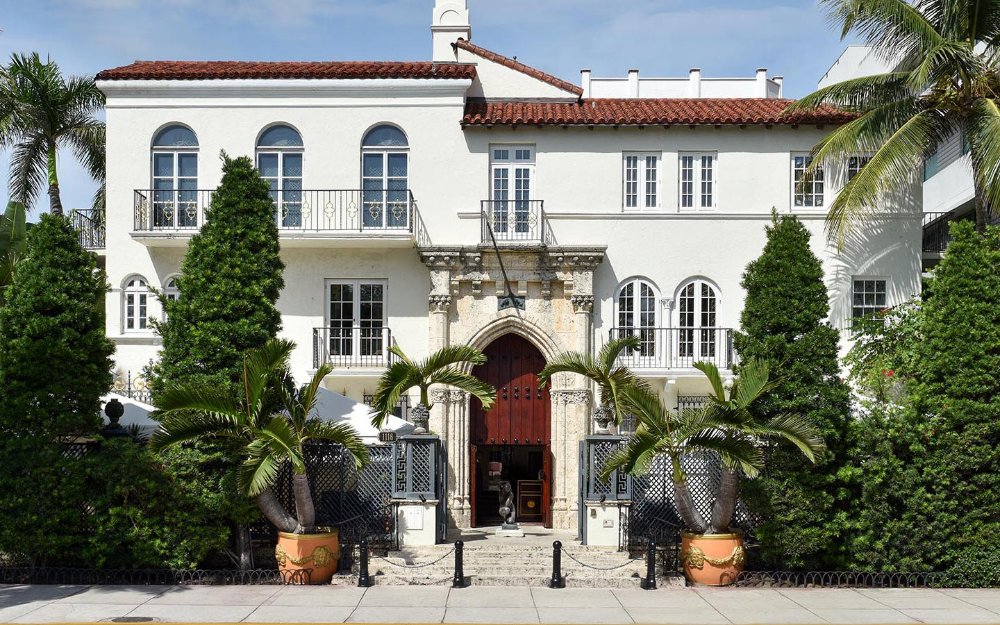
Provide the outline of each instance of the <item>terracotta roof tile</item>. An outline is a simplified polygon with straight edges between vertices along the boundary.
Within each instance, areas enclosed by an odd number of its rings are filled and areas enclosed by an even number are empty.
[[[129,65],[102,71],[96,75],[96,80],[196,80],[219,79],[378,79],[383,78],[414,79],[472,79],[476,75],[474,65],[454,63],[410,62],[379,62],[357,61],[335,62],[264,62],[242,61],[137,61]]]
[[[547,83],[558,88],[579,96],[583,95],[583,88],[515,60],[488,50],[463,39],[460,39],[453,45],[480,57],[505,66]]]
[[[831,107],[823,107],[814,111],[784,112],[794,100],[741,98],[717,99],[590,99],[572,103],[525,101],[469,101],[466,107],[462,125],[646,125],[667,124],[700,125],[843,124],[855,118],[853,113]]]

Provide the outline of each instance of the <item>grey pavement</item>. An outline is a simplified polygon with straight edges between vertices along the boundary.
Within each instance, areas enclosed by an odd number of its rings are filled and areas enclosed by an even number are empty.
[[[1000,625],[1000,590],[864,589],[748,589],[666,588],[654,591],[623,589],[496,587],[474,586],[460,590],[446,587],[378,586],[366,589],[344,586],[196,586],[0,586],[0,623],[124,622],[253,623],[456,623],[518,624],[523,623],[658,623],[694,625],[816,624],[871,625],[900,623],[985,624]]]

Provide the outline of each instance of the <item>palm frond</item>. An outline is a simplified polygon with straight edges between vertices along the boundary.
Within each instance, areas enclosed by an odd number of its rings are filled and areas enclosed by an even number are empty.
[[[744,437],[730,436],[719,430],[706,430],[687,439],[685,445],[694,449],[712,451],[718,454],[723,464],[730,469],[742,471],[748,478],[753,479],[757,477],[763,467],[764,461],[763,451],[756,442]]]
[[[558,373],[574,373],[595,381],[600,385],[604,383],[605,379],[604,371],[596,360],[589,355],[576,352],[565,352],[558,355],[548,362],[538,376],[540,384],[543,387],[549,384],[553,376]]]
[[[854,111],[867,111],[889,105],[899,101],[916,97],[919,93],[909,86],[909,72],[892,72],[849,79],[820,89],[797,100],[788,107],[787,112],[814,109],[826,104]]]
[[[615,368],[621,353],[627,350],[630,352],[639,349],[641,344],[639,337],[635,334],[631,334],[611,339],[603,346],[598,355],[597,362],[601,369],[606,372],[610,372]]]
[[[611,453],[603,466],[599,468],[601,481],[607,481],[616,470],[632,475],[642,475],[648,473],[652,465],[653,459],[662,451],[663,439],[652,432],[638,431],[629,437],[625,444]]]
[[[233,418],[239,422],[243,422],[244,409],[240,402],[235,398],[223,392],[217,387],[197,384],[191,385],[169,385],[160,393],[156,403],[157,411],[154,415],[163,418],[170,417],[172,413],[194,411],[223,415]]]
[[[284,459],[272,453],[270,446],[260,439],[250,444],[247,448],[247,457],[239,467],[237,475],[241,490],[250,497],[256,497],[269,488],[274,487]]]
[[[853,32],[875,49],[886,59],[893,59],[898,57],[911,58],[919,55],[920,51],[931,49],[942,41],[943,37],[918,7],[906,0],[821,0],[821,4],[827,7],[831,21],[841,24],[843,38]]]
[[[496,390],[493,386],[467,373],[451,368],[439,369],[426,380],[431,384],[442,384],[453,386],[478,398],[482,403],[484,409],[489,409],[495,400]]]
[[[656,393],[646,388],[636,387],[625,387],[621,393],[621,399],[624,408],[636,418],[637,430],[640,428],[661,438],[669,435],[671,430],[670,417],[669,413]]]
[[[272,381],[284,378],[287,371],[287,364],[295,344],[289,340],[271,339],[262,346],[247,353],[244,358],[243,376],[241,382],[244,402],[251,407],[258,404],[263,400],[266,388],[273,387]]]
[[[446,367],[468,363],[472,365],[480,365],[486,363],[486,356],[479,350],[468,345],[450,345],[437,350],[429,355],[420,365],[421,374],[425,379],[429,378],[436,372]]]
[[[995,215],[1000,215],[1000,186],[997,182],[1000,178],[1000,98],[981,98],[974,103],[968,129],[971,156],[974,166],[975,184],[985,198],[985,204],[993,210]]]
[[[154,451],[158,451],[190,441],[205,437],[219,437],[243,439],[249,436],[239,422],[231,416],[227,414],[208,412],[184,412],[171,415],[163,416],[159,426],[150,439],[149,446]]]
[[[380,429],[394,409],[403,393],[422,382],[419,370],[411,361],[403,360],[397,360],[382,374],[376,389],[371,405],[372,426]]]
[[[776,383],[771,377],[769,364],[765,361],[757,359],[751,359],[741,364],[739,377],[733,388],[731,399],[735,407],[746,410],[758,399],[774,387]]]
[[[10,168],[9,189],[11,198],[28,206],[33,206],[41,191],[47,184],[47,143],[44,135],[37,135],[25,141],[15,145],[11,155]]]
[[[349,453],[357,469],[368,463],[369,455],[368,449],[354,428],[348,423],[330,423],[314,419],[307,422],[304,430],[305,438],[312,440],[324,440],[342,445]]]
[[[293,469],[296,473],[305,473],[304,459],[301,452],[302,441],[298,439],[287,418],[282,415],[274,415],[264,427],[256,432],[258,439],[266,442],[271,449],[271,453],[286,458],[292,463]]]
[[[106,154],[105,143],[105,128],[104,123],[97,120],[86,119],[65,133],[66,140],[69,144],[77,158],[95,181],[103,183],[105,179]]]
[[[822,453],[826,448],[821,434],[817,427],[805,417],[798,415],[778,415],[765,424],[759,424],[748,430],[750,434],[760,437],[782,438],[794,444],[810,461],[815,462],[816,456]]]
[[[719,369],[714,363],[704,361],[694,363],[693,366],[704,374],[708,380],[713,390],[713,399],[723,403],[727,401],[726,393]]]

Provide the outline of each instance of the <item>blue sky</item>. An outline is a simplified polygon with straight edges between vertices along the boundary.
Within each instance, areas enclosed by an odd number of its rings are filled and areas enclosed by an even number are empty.
[[[430,58],[430,20],[432,0],[0,0],[0,55],[5,61],[13,51],[35,51],[52,56],[68,74],[90,74],[139,59],[351,60],[417,60]],[[645,75],[685,75],[690,67],[701,67],[704,76],[750,76],[758,66],[785,77],[785,94],[792,97],[808,94],[845,46],[814,0],[470,0],[474,42],[576,83],[581,68],[591,68],[596,76],[623,76],[632,66]],[[66,207],[88,206],[95,186],[66,154],[60,161],[63,202]],[[0,155],[0,193],[6,196],[7,154]]]

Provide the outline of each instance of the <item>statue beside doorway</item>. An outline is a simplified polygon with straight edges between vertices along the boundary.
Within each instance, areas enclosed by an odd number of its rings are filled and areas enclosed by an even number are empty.
[[[506,480],[502,480],[499,485],[500,489],[499,501],[500,501],[499,513],[503,522],[500,528],[496,532],[498,536],[505,536],[522,537],[525,535],[516,522],[516,507],[514,501],[514,492],[510,481]]]

